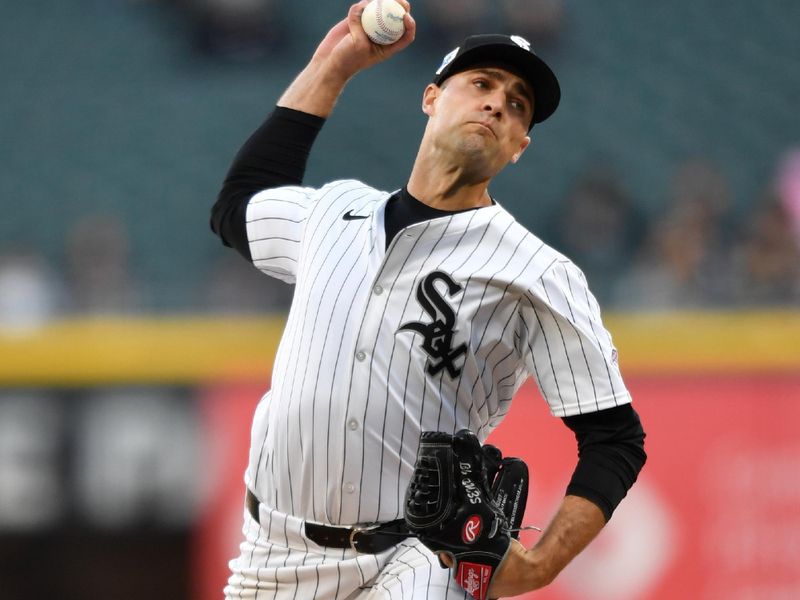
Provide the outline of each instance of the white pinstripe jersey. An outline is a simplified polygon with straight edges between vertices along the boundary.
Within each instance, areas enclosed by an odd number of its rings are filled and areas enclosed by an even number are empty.
[[[265,505],[310,521],[346,525],[390,520],[401,516],[404,491],[411,474],[421,430],[454,431],[468,427],[483,441],[506,415],[513,395],[528,376],[533,376],[553,415],[568,416],[612,407],[631,401],[617,367],[616,353],[582,273],[572,262],[539,240],[498,204],[418,223],[403,229],[386,249],[383,216],[389,194],[350,179],[318,188],[285,187],[262,191],[252,198],[247,209],[247,230],[253,262],[261,271],[295,284],[294,298],[275,359],[271,389],[258,406],[254,419],[247,483]]]

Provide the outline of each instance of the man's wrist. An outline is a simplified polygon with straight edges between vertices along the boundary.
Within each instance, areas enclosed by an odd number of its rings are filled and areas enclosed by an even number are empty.
[[[514,596],[541,588],[549,584],[556,577],[551,572],[547,558],[541,551],[534,549],[526,550],[523,545],[516,540],[512,540],[511,547],[492,580],[489,590],[489,597],[494,598]]]
[[[529,590],[534,590],[539,589],[548,585],[553,581],[558,574],[558,570],[555,566],[551,555],[541,549],[535,546],[525,551],[526,570],[526,582]]]

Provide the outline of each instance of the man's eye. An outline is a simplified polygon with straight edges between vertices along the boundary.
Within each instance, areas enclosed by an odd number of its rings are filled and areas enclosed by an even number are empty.
[[[484,80],[480,79],[473,82],[476,87],[483,88],[487,87],[487,82]]]

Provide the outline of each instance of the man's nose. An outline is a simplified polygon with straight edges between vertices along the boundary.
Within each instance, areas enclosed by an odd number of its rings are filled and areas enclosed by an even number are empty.
[[[485,98],[484,111],[490,113],[496,117],[500,117],[503,112],[503,108],[505,100],[503,92],[494,92]]]

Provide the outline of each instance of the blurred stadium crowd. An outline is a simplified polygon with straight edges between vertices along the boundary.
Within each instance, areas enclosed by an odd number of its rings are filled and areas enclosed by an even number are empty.
[[[800,300],[800,152],[788,155],[778,174],[746,215],[737,218],[732,212],[730,183],[714,164],[701,160],[688,161],[675,170],[664,212],[654,217],[645,216],[612,167],[594,166],[581,175],[538,232],[541,237],[575,260],[584,271],[601,303],[615,309],[682,309],[796,305]],[[68,231],[65,250],[66,269],[58,273],[40,253],[6,248],[0,259],[0,314],[3,324],[12,328],[67,314],[132,314],[147,310],[147,282],[137,278],[125,222],[102,212],[78,220]],[[210,271],[206,298],[195,309],[256,312],[286,310],[292,291],[284,285],[262,277],[242,261],[223,259]]]
[[[527,36],[560,74],[565,95],[559,116],[538,131],[526,162],[495,190],[498,199],[539,235],[579,263],[603,306],[624,310],[791,305],[800,301],[800,131],[796,115],[800,94],[797,38],[786,16],[799,14],[794,3],[771,3],[767,8],[746,3],[680,2],[662,13],[616,1],[597,8],[560,0],[429,0],[414,6],[420,34],[411,52],[354,84],[361,100],[348,98],[324,132],[308,170],[310,184],[341,176],[376,177],[375,185],[400,187],[422,124],[413,104],[442,53],[472,30],[508,30]],[[22,327],[57,316],[88,313],[123,314],[159,311],[284,311],[292,291],[263,277],[221,249],[206,227],[207,211],[237,145],[259,120],[345,4],[328,3],[311,12],[303,1],[288,5],[270,0],[204,0],[83,2],[83,12],[53,3],[48,14],[31,5],[14,5],[20,27],[7,30],[6,44],[27,35],[29,54],[2,53],[14,79],[0,117],[8,141],[2,186],[3,201],[12,207],[0,228],[0,316],[3,326]],[[391,138],[376,145],[369,126],[378,126],[380,104],[399,123]],[[378,90],[395,89],[398,73],[414,73],[417,84],[388,95]],[[694,23],[724,5],[727,13],[714,22]],[[357,143],[341,149],[342,131]]]

